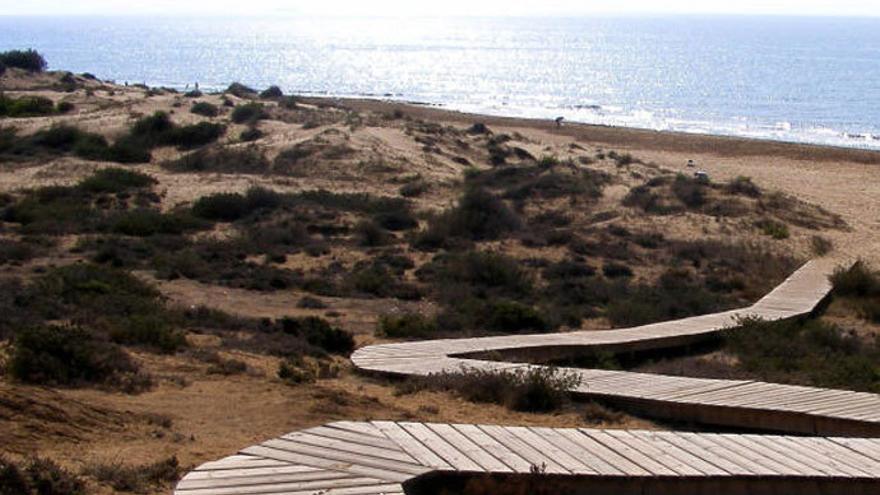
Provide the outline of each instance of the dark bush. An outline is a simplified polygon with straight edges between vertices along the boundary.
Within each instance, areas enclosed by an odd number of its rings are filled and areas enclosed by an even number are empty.
[[[13,50],[0,53],[0,63],[7,67],[17,68],[32,72],[42,72],[47,68],[48,64],[42,55],[32,48],[27,50]]]
[[[254,102],[236,106],[231,114],[232,121],[237,124],[251,123],[251,124],[264,119],[268,116],[264,108],[263,104]]]
[[[260,98],[267,99],[273,99],[280,98],[284,96],[283,91],[277,86],[273,85],[268,88],[260,93]]]
[[[760,197],[762,193],[759,187],[753,183],[749,177],[739,176],[724,186],[724,189],[728,194],[741,195],[753,198]]]
[[[334,327],[324,319],[316,317],[293,318],[287,317],[280,321],[281,328],[286,333],[302,337],[310,344],[332,354],[349,355],[354,349],[354,340],[351,334],[341,329]]]
[[[408,198],[417,197],[421,196],[430,189],[430,185],[425,181],[420,179],[408,183],[401,186],[399,193],[403,196]]]
[[[233,82],[226,90],[226,92],[240,98],[246,98],[255,96],[257,92],[254,89],[237,82]]]
[[[177,146],[179,149],[186,150],[200,147],[213,142],[220,138],[226,131],[225,125],[207,122],[201,122],[196,124],[181,127],[177,127],[167,133],[167,134],[162,140],[162,144]]]
[[[246,199],[243,195],[236,193],[219,193],[199,198],[192,206],[193,214],[198,217],[213,220],[227,221],[228,222],[237,220],[249,213]]]
[[[110,215],[103,230],[122,235],[141,237],[145,237],[163,234],[168,235],[180,235],[187,231],[200,229],[204,227],[204,223],[184,213],[163,213],[159,211],[150,209],[137,209]]]
[[[458,205],[444,212],[430,221],[427,230],[421,233],[416,243],[419,247],[428,248],[435,248],[444,246],[449,242],[449,238],[455,237],[478,241],[497,239],[508,233],[518,230],[521,226],[521,222],[518,216],[505,205],[503,201],[481,187],[468,190],[460,199]]]
[[[705,184],[695,179],[689,178],[680,173],[676,177],[672,185],[672,190],[676,197],[689,209],[698,209],[706,204]]]
[[[860,260],[849,268],[840,267],[836,269],[831,277],[831,281],[834,289],[835,294],[846,297],[855,297],[859,298],[880,296],[880,277],[865,262]]]
[[[76,476],[49,459],[33,458],[19,466],[0,456],[0,495],[85,495],[85,489],[83,481]]]
[[[197,102],[192,105],[191,109],[191,113],[207,117],[215,117],[219,115],[219,110],[217,106],[207,102]]]
[[[261,130],[255,127],[249,127],[240,133],[240,140],[246,142],[250,142],[258,140],[262,138],[264,134]]]
[[[370,220],[363,220],[356,225],[354,230],[359,242],[360,246],[374,247],[386,245],[391,242],[393,238],[388,231],[383,228],[375,222]]]
[[[262,174],[269,171],[269,163],[263,154],[257,147],[246,147],[202,149],[184,156],[177,160],[163,163],[163,167],[174,172],[208,172],[254,174]]]
[[[627,266],[623,264],[612,262],[607,262],[603,267],[603,273],[606,277],[610,278],[631,277],[633,274],[632,270]]]
[[[297,306],[298,308],[311,309],[326,309],[327,305],[322,301],[314,297],[308,296],[304,296],[298,301]]]
[[[126,169],[110,167],[98,170],[90,176],[80,181],[78,187],[82,190],[91,193],[118,193],[134,189],[148,188],[157,183],[158,181],[149,175]]]
[[[73,385],[109,383],[119,374],[132,373],[137,372],[137,367],[121,349],[114,345],[96,338],[89,332],[79,327],[39,326],[20,330],[13,341],[12,354],[8,364],[8,373],[14,378],[23,382],[50,385]]]
[[[66,114],[72,112],[75,108],[74,103],[63,101],[58,103],[56,107],[56,111],[60,114]]]

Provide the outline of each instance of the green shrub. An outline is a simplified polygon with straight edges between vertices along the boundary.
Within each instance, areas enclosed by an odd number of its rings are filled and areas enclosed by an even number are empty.
[[[95,338],[90,332],[78,327],[42,326],[19,330],[13,342],[12,352],[8,365],[8,373],[15,379],[28,383],[51,385],[75,385],[109,383],[117,374],[137,372],[137,367],[123,351],[114,345]]]
[[[763,219],[756,222],[756,226],[761,230],[763,234],[773,238],[773,239],[780,240],[786,239],[790,237],[790,233],[787,225],[781,222],[769,219]]]
[[[251,124],[268,117],[265,111],[263,104],[254,102],[236,106],[231,113],[231,118],[233,122],[238,124],[251,123]]]
[[[545,366],[513,371],[489,371],[465,367],[461,371],[430,375],[424,378],[411,379],[403,385],[403,392],[410,392],[420,390],[444,390],[453,392],[470,401],[503,405],[513,410],[528,412],[549,412],[557,410],[567,403],[569,392],[580,385],[581,381],[579,374],[564,371],[554,367]]]
[[[831,276],[831,280],[835,294],[846,297],[853,297],[862,298],[867,297],[880,296],[880,277],[870,268],[868,264],[860,260],[850,268],[838,267]]]
[[[258,148],[251,146],[247,147],[202,149],[184,156],[177,160],[163,163],[163,167],[174,172],[207,172],[226,173],[263,174],[269,172],[269,163],[263,154]]]
[[[173,145],[182,150],[197,148],[216,141],[225,133],[226,129],[224,125],[216,123],[205,122],[201,122],[196,124],[175,128],[164,138],[163,144]]]
[[[406,338],[429,339],[437,336],[437,324],[432,320],[422,315],[415,313],[407,313],[402,315],[385,315],[381,316],[377,325],[377,334],[389,338]]]
[[[93,463],[84,468],[84,474],[88,475],[118,491],[144,493],[149,489],[176,482],[181,474],[181,469],[176,455],[156,462],[140,465],[126,465],[121,462],[101,463]]]
[[[450,238],[459,238],[477,241],[492,240],[500,238],[506,234],[518,230],[521,226],[521,222],[518,216],[504,204],[504,202],[483,188],[474,188],[468,190],[460,199],[458,205],[446,211],[430,221],[427,230],[421,233],[416,242],[417,246],[423,248],[435,248],[444,246],[449,243]]]
[[[219,109],[217,106],[207,102],[197,102],[192,105],[191,110],[190,108],[191,113],[207,117],[215,117],[219,115]]]
[[[0,117],[9,117],[13,118],[28,117],[51,115],[56,112],[56,107],[52,100],[39,96],[26,96],[18,98],[10,98],[0,93]]]
[[[811,236],[811,248],[814,254],[818,256],[824,256],[830,253],[834,249],[832,241],[824,237],[817,235]]]
[[[31,72],[42,72],[49,66],[43,56],[35,50],[29,49],[27,50],[13,50],[0,53],[0,62],[6,67],[19,68]]]
[[[880,352],[876,344],[870,345],[863,343],[857,335],[834,325],[815,320],[766,322],[756,319],[745,319],[740,322],[740,328],[727,331],[724,336],[726,348],[735,355],[743,369],[756,374],[762,379],[768,381],[802,384],[830,388],[840,388],[877,393],[880,389],[880,369],[877,365]]]
[[[82,190],[91,193],[118,193],[136,189],[148,188],[159,182],[149,175],[126,169],[110,167],[98,170],[88,177],[80,181],[77,187]]]
[[[529,331],[540,332],[549,331],[551,324],[541,314],[532,307],[515,301],[501,300],[491,300],[486,303],[485,311],[486,315],[485,322],[486,328],[492,331],[506,333],[521,333]]]

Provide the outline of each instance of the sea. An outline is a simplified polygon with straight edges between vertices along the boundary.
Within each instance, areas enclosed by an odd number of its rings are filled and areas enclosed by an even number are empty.
[[[293,94],[397,100],[477,113],[532,118],[557,118],[586,123],[852,147],[880,149],[880,18],[757,17],[743,16],[630,16],[624,17],[534,18],[480,18],[210,17],[0,17],[0,49],[33,48],[44,54],[52,69],[89,72],[105,80],[179,88],[222,89],[235,80],[260,89],[274,84]]]

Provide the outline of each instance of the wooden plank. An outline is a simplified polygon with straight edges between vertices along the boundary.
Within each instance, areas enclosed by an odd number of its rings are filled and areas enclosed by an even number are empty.
[[[746,476],[755,474],[746,467],[734,461],[735,457],[711,444],[694,442],[684,435],[677,432],[669,432],[669,433],[656,436],[659,440],[665,442],[691,454],[721,469],[730,475],[735,476]]]
[[[604,445],[609,449],[626,458],[654,476],[677,476],[677,472],[660,463],[646,455],[641,451],[618,439],[607,431],[595,430],[580,430],[591,439]]]
[[[348,476],[338,476],[334,478],[310,479],[299,479],[280,476],[268,476],[252,478],[215,480],[202,480],[198,482],[182,482],[178,484],[177,491],[190,495],[209,493],[213,495],[225,495],[252,493],[276,493],[280,491],[317,491],[365,485],[383,484],[383,481],[372,478]]]
[[[460,471],[483,472],[482,468],[464,454],[460,452],[428,428],[426,425],[418,423],[399,423],[407,432],[418,440],[427,448],[443,459],[449,465],[454,469]]]
[[[460,424],[451,425],[460,433],[476,444],[480,446],[494,457],[504,463],[512,472],[519,473],[525,473],[529,472],[532,464],[527,460],[510,450],[474,425]]]
[[[493,438],[502,445],[530,463],[530,468],[541,469],[550,474],[571,474],[570,472],[542,452],[535,449],[519,439],[516,435],[502,427],[493,425],[477,425],[481,431]]]
[[[434,467],[440,469],[453,469],[451,465],[442,458],[429,449],[417,439],[395,422],[375,421],[372,423],[389,438],[394,441],[397,445],[424,466]]]
[[[485,472],[502,473],[514,472],[508,466],[484,450],[478,445],[463,435],[450,425],[446,424],[427,424],[427,427],[447,442],[454,448],[465,455],[480,466]]]
[[[535,433],[558,447],[574,458],[579,460],[597,474],[608,476],[625,475],[628,473],[616,468],[611,464],[595,453],[588,450],[582,446],[566,437],[560,429],[534,427],[530,427]]]
[[[416,460],[398,448],[390,449],[330,438],[314,435],[307,432],[296,432],[281,437],[281,439],[304,445],[327,449],[380,459],[384,459],[412,464],[417,464]]]
[[[279,438],[267,441],[260,445],[276,449],[296,453],[312,457],[345,462],[355,465],[374,467],[402,473],[421,474],[426,468],[413,462],[407,462],[378,457],[370,454],[355,453],[310,445]]]
[[[322,427],[311,428],[303,432],[338,440],[342,440],[360,444],[374,446],[391,450],[399,450],[399,445],[386,438],[382,438],[371,435],[366,435],[358,433],[354,433],[347,430],[321,426]]]
[[[379,479],[397,482],[402,482],[408,480],[415,474],[423,474],[406,472],[378,467],[356,464],[333,459],[308,455],[263,445],[258,445],[246,448],[244,452],[298,464],[326,469],[358,474]],[[424,468],[426,473],[430,469]]]
[[[525,427],[506,427],[505,429],[515,435],[524,443],[529,446],[552,457],[554,461],[572,473],[577,474],[596,474],[596,471],[577,458],[569,454],[559,447],[529,429]]]
[[[652,440],[646,435],[640,433],[633,433],[622,430],[609,430],[604,433],[642,454],[663,465],[676,473],[677,475],[695,477],[703,475],[704,473],[673,455],[669,451],[665,451],[657,448]]]

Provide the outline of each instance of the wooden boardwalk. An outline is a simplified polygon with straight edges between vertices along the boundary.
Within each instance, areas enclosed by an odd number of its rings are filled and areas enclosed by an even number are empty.
[[[242,450],[238,455],[204,465],[186,476],[177,487],[177,495],[312,494],[397,494],[421,482],[456,473],[511,475],[529,475],[536,469],[584,484],[592,493],[639,494],[700,494],[733,493],[880,494],[880,438],[880,411],[880,395],[758,382],[688,378],[617,371],[570,369],[581,376],[582,382],[572,393],[579,396],[598,398],[653,417],[810,436],[786,436],[544,428],[380,422],[339,422],[291,434]],[[516,360],[562,358],[599,350],[626,352],[676,347],[695,343],[736,325],[739,318],[751,316],[772,320],[802,317],[814,312],[831,291],[828,277],[836,264],[830,260],[809,262],[755,305],[738,310],[621,330],[425,341],[372,346],[357,350],[351,360],[360,370],[407,377],[468,368],[511,370],[534,365]],[[489,352],[496,360],[484,359]]]
[[[238,454],[216,462],[207,463],[187,475],[177,486],[176,495],[246,495],[269,494],[310,495],[397,495],[424,480],[436,485],[444,475],[532,475],[536,472],[575,480],[592,493],[640,494],[793,493],[833,495],[880,494],[880,439],[859,439],[612,430],[564,429],[483,425],[376,422],[338,422],[289,434],[245,449]]]

